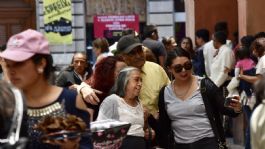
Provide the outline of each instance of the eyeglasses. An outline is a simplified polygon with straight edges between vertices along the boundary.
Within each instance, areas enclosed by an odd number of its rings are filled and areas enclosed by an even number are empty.
[[[192,68],[192,63],[191,62],[187,62],[183,64],[184,65],[179,64],[172,66],[172,67],[176,73],[180,73],[183,69],[184,68],[186,70],[191,70]]]

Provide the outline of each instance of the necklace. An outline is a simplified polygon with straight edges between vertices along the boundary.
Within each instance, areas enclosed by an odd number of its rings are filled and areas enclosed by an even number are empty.
[[[136,100],[137,99],[133,100],[132,99],[130,100],[131,99],[122,98],[126,104],[127,104],[133,107],[136,107],[138,104]]]
[[[177,92],[176,85],[174,85],[175,83],[175,79],[172,84],[173,86],[173,88],[175,95],[181,98],[186,96],[189,92],[192,87],[193,81],[193,76],[189,82],[187,89],[184,91],[182,91],[184,92],[180,94]]]

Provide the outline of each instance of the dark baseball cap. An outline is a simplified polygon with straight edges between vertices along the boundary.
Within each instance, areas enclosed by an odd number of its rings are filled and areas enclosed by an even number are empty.
[[[140,42],[139,38],[138,38],[133,35],[126,35],[122,37],[121,37],[119,41],[118,40],[117,48],[117,52],[118,54],[123,53],[128,53],[136,47],[138,46],[142,46],[141,42]]]

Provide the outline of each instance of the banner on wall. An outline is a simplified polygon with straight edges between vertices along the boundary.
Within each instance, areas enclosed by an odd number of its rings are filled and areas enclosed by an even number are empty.
[[[96,38],[101,37],[111,38],[119,36],[121,36],[121,34],[122,30],[130,28],[130,29],[134,29],[135,31],[139,32],[139,19],[138,15],[97,15],[99,16],[94,16],[94,34]]]
[[[147,2],[146,0],[86,0],[86,6],[87,10],[86,11],[87,17],[87,22],[89,23],[93,23],[93,17],[97,15],[124,14],[135,14],[139,15],[139,21],[142,22],[147,22],[146,18]]]
[[[45,35],[51,44],[72,44],[72,19],[71,4],[71,0],[45,0],[43,1],[44,19],[44,23]]]

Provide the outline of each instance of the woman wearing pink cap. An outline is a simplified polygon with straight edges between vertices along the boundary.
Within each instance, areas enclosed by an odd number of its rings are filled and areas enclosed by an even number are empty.
[[[49,79],[52,68],[52,57],[49,50],[48,42],[41,33],[30,29],[12,36],[7,43],[7,48],[4,52],[0,53],[0,57],[4,58],[7,69],[7,74],[12,84],[22,90],[25,96],[26,96],[27,114],[28,119],[23,121],[29,125],[28,131],[29,137],[29,144],[27,148],[66,148],[92,148],[91,146],[90,139],[85,137],[74,139],[66,139],[59,141],[50,142],[49,144],[42,143],[40,140],[41,132],[37,131],[33,126],[45,117],[50,116],[63,116],[67,114],[73,114],[83,119],[86,123],[89,129],[89,116],[85,109],[82,99],[77,96],[75,92],[55,86],[49,84]]]

